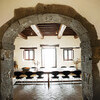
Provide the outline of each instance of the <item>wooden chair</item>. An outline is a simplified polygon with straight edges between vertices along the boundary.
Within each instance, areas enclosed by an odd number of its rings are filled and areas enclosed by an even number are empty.
[[[22,73],[23,75],[23,73],[19,71],[15,71],[17,72],[14,72],[14,76],[16,76],[16,79],[21,79],[21,77],[19,77]]]
[[[59,78],[57,75],[60,73],[57,71],[53,71],[50,73],[54,76],[51,78]]]
[[[44,77],[41,76],[45,73],[42,71],[38,71],[35,73],[39,76],[37,78],[39,79]]]
[[[69,76],[68,76],[70,73],[70,71],[63,71],[62,73],[66,76],[62,76],[62,78],[69,78]]]
[[[76,74],[72,77],[76,78],[80,78],[81,70],[76,70],[71,73]]]
[[[28,71],[30,72],[25,72],[25,75],[27,75],[26,79],[32,79],[34,77],[29,77],[34,73],[32,72]]]

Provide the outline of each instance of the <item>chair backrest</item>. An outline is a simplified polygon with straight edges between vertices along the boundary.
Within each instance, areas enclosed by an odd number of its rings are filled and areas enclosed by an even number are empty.
[[[75,66],[70,66],[70,68],[75,68]]]
[[[44,78],[41,76],[45,73],[43,71],[39,71],[35,73],[39,76],[36,78],[40,79],[38,78]]]
[[[61,66],[61,68],[68,68],[65,66]]]
[[[30,67],[34,69],[37,67]]]
[[[29,71],[24,73],[27,75],[32,75],[33,73]]]
[[[68,75],[72,72],[68,71],[63,71],[62,73],[65,75]]]
[[[37,71],[36,73],[37,75],[41,75],[45,72],[41,71]]]
[[[60,74],[59,73],[58,71],[52,71],[51,74],[56,75]]]
[[[24,77],[16,77],[16,79],[22,79]]]
[[[71,73],[75,74],[76,75],[72,77],[76,78],[80,78],[81,70],[76,70]]]
[[[18,71],[14,72],[15,77],[16,76],[20,76],[20,75],[24,73],[21,73],[23,72]]]
[[[42,68],[46,68],[44,67],[39,67]]]
[[[71,73],[77,74],[81,74],[81,70],[76,70]]]

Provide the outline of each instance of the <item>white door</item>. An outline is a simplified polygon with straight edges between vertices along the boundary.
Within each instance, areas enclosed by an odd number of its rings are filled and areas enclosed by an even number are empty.
[[[42,48],[42,66],[47,68],[56,67],[56,48]]]

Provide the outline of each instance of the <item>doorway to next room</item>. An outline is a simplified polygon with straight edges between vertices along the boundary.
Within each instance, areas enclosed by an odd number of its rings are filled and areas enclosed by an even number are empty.
[[[21,32],[16,39],[14,45],[15,43],[14,59],[16,63],[14,68],[13,86],[14,88],[14,100],[22,100],[20,99],[28,100],[26,99],[35,100],[44,100],[55,99],[59,98],[61,100],[66,100],[70,98],[71,97],[72,99],[81,100],[82,98],[82,91],[81,76],[82,78],[81,69],[81,55],[80,40],[76,34],[71,28],[67,27],[64,25],[56,23],[42,23],[44,24],[39,24],[30,26]],[[17,68],[15,67],[17,64]],[[75,96],[78,95],[78,97]]]
[[[43,47],[42,50],[42,66],[44,66],[46,68],[56,67],[57,66],[57,62],[56,61],[57,58],[56,55],[57,57],[56,52],[56,48],[55,47],[51,47],[47,46],[49,47]]]

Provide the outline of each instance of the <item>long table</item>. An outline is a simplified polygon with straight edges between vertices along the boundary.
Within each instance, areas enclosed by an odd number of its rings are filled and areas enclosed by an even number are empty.
[[[62,71],[60,72],[65,71],[75,71],[77,69],[75,68],[37,68],[39,69],[30,68],[29,72],[30,70],[32,72],[41,71],[46,72],[59,71],[59,72]]]
[[[41,68],[37,69],[32,68],[31,67],[29,71],[35,73],[39,71],[43,71],[45,75],[46,73],[48,76],[48,89],[50,86],[50,73],[54,71],[59,71],[57,72],[62,73],[64,71],[70,71],[71,72],[76,70],[76,68]]]

